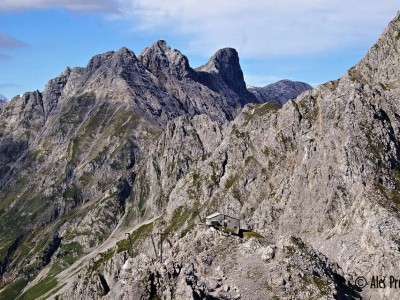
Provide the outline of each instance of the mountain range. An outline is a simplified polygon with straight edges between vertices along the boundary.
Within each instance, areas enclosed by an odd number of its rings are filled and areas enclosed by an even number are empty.
[[[285,81],[261,88],[246,88],[237,51],[231,48],[220,49],[204,66],[192,69],[186,56],[159,40],[137,56],[127,48],[94,56],[85,68],[68,68],[58,77],[49,81],[43,92],[28,92],[0,106],[0,299],[362,299],[395,299],[398,292],[392,288],[373,288],[374,276],[397,276],[399,257],[400,112],[399,108],[400,18],[399,13],[364,58],[340,78],[311,89],[307,84]],[[239,237],[225,227],[211,228],[205,225],[205,216],[220,212],[240,219],[248,229]]]

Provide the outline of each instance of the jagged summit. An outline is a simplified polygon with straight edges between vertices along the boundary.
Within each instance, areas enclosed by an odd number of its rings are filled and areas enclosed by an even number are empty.
[[[161,39],[155,42],[149,47],[145,48],[142,52],[142,53],[146,51],[147,49],[152,48],[154,49],[157,48],[162,52],[167,52],[172,51],[172,49],[165,40]]]
[[[237,52],[236,49],[227,47],[228,48],[223,48],[217,51],[209,60],[206,64],[198,68],[198,70],[209,72],[219,73],[225,69],[226,69],[228,64],[229,65],[233,67],[231,68],[237,68],[238,66],[240,67],[239,61],[239,57]]]
[[[170,47],[164,40],[160,40],[146,48],[137,56],[130,50],[125,48],[96,55],[91,59],[85,68],[67,68],[60,76],[49,81],[45,88],[43,101],[46,118],[51,111],[72,96],[83,93],[93,93],[102,97],[108,93],[107,99],[122,99],[125,104],[130,103],[134,110],[151,122],[164,123],[171,119],[184,114],[194,115],[199,114],[207,114],[214,120],[222,122],[234,119],[241,107],[250,102],[257,102],[256,98],[246,90],[236,50],[232,49],[221,49],[210,61],[220,72],[209,73],[192,69],[186,56],[179,51]]]
[[[137,58],[133,51],[132,51],[127,48],[123,47],[119,51],[115,52],[116,51],[111,51],[101,54],[96,55],[92,58],[90,60],[87,66],[87,70],[93,71],[101,67],[114,68],[128,65],[135,62]]]
[[[189,62],[186,56],[179,51],[170,47],[165,40],[159,40],[151,45],[151,46],[144,49],[139,56],[139,59],[146,68],[150,70],[153,74],[158,75],[163,72],[168,72],[175,76],[180,80],[193,74],[193,71],[189,65]]]
[[[234,91],[239,95],[243,95],[247,92],[243,74],[242,70],[240,65],[238,52],[232,48],[224,48],[217,51],[210,59],[206,64],[202,66],[197,69],[199,71],[210,73],[217,75],[222,78],[225,83]]]

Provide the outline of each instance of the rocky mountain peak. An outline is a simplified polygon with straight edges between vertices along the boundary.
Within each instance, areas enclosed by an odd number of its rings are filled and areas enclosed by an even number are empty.
[[[162,39],[159,40],[154,43],[153,42],[153,47],[158,47],[161,51],[166,52],[172,51],[172,48],[168,45],[166,41]]]
[[[112,68],[123,67],[131,64],[138,60],[134,52],[124,47],[119,50],[120,51],[114,52],[116,51],[111,51],[101,54],[96,55],[92,58],[90,60],[87,66],[88,71],[94,71],[101,67],[104,68]]]
[[[149,47],[145,48],[139,56],[139,59],[145,67],[155,75],[158,76],[162,73],[166,72],[175,76],[180,80],[185,77],[189,77],[193,72],[193,71],[189,65],[189,62],[186,56],[179,51],[170,47],[165,40],[158,40]]]
[[[219,50],[210,58],[206,65],[205,65],[199,68],[203,71],[210,72],[214,72],[218,73],[223,72],[226,68],[230,66],[234,69],[239,67],[240,69],[239,61],[239,57],[237,52],[236,49],[227,47]]]
[[[197,69],[199,71],[216,74],[236,93],[241,96],[247,93],[246,86],[244,79],[242,70],[240,66],[239,56],[236,50],[232,48],[224,48],[217,51],[210,59],[206,64],[202,66]]]

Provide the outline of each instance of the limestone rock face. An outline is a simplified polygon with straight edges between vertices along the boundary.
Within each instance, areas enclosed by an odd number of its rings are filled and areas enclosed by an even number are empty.
[[[69,264],[64,260],[76,258],[102,243],[120,223],[121,218],[129,214],[127,225],[133,226],[142,220],[163,210],[176,183],[209,156],[222,139],[223,126],[238,114],[243,105],[243,98],[223,80],[217,76],[218,89],[213,84],[208,85],[199,78],[212,75],[193,70],[185,56],[168,46],[165,41],[157,41],[138,56],[126,48],[94,56],[84,68],[68,68],[57,77],[49,81],[43,92],[36,91],[23,94],[2,105],[0,111],[0,222],[1,238],[0,268],[1,286],[17,278],[26,279],[34,276],[51,262],[51,257],[61,257],[60,262],[63,267]],[[36,247],[34,251],[20,255],[21,249]],[[244,86],[243,76],[237,79],[243,81],[240,85]],[[67,250],[74,245],[74,251]]]
[[[262,103],[267,102],[273,102],[279,105],[285,104],[288,100],[297,98],[296,97],[300,94],[305,91],[313,89],[309,84],[301,82],[296,82],[288,80],[280,80],[280,81],[268,85],[264,87],[249,87],[248,89],[258,100],[258,101]]]
[[[166,76],[169,74],[178,79],[179,80],[192,77],[194,72],[192,68],[189,66],[189,62],[187,58],[177,50],[172,49],[164,40],[159,40],[151,46],[142,51],[139,57],[144,66],[159,78],[162,78],[162,75]]]
[[[236,50],[232,48],[225,48],[216,52],[205,65],[202,66],[197,69],[199,71],[206,72],[215,75],[220,78],[221,78],[223,82],[239,96],[243,97],[242,103],[249,103],[254,101],[247,91],[243,75],[239,62],[239,58],[238,54]],[[247,97],[248,99],[244,99]]]
[[[364,276],[370,284],[373,275],[394,276],[400,267],[399,173],[400,159],[400,86],[398,78],[398,32],[400,20],[396,17],[364,59],[341,78],[305,91],[282,106],[256,97],[246,90],[236,51],[223,48],[205,65],[197,69],[191,68],[186,57],[162,41],[156,42],[137,56],[127,49],[95,56],[85,68],[69,68],[47,85],[44,92],[27,93],[2,105],[0,118],[1,172],[0,208],[1,284],[6,285],[0,295],[21,294],[41,290],[44,298],[85,299],[262,299],[275,297],[281,299],[362,299],[395,299],[398,292],[394,289],[376,289],[356,286],[356,278]],[[217,211],[239,218],[252,229],[239,237],[223,228],[216,229],[204,226],[204,217]],[[277,86],[292,85],[285,81]]]
[[[238,55],[235,49],[229,48],[225,48],[220,50],[209,59],[208,63],[196,69],[198,76],[198,80],[203,84],[207,86],[215,92],[222,93],[233,99],[237,98],[242,105],[260,102],[246,88],[241,67],[240,67]],[[224,88],[228,85],[229,89]]]
[[[253,239],[246,240],[227,234],[197,226],[193,231],[183,238],[170,237],[170,242],[164,251],[164,262],[151,260],[144,253],[152,250],[143,244],[140,254],[131,257],[121,254],[116,254],[90,275],[94,266],[101,258],[100,256],[91,264],[85,266],[77,280],[72,283],[73,287],[62,294],[63,299],[76,299],[78,295],[86,299],[101,297],[108,299],[149,299],[156,297],[167,299],[261,299],[276,297],[283,299],[299,298],[306,299],[323,296],[327,299],[344,298],[346,294],[358,300],[361,295],[351,286],[347,285],[341,269],[333,262],[314,250],[300,239],[288,236],[282,238],[273,245],[268,245],[262,240]],[[275,255],[265,259],[264,253],[271,253],[271,248]],[[107,284],[101,283],[99,276]],[[106,287],[112,287],[109,291]]]

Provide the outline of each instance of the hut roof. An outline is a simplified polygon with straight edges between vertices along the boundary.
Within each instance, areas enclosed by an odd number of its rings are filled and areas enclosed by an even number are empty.
[[[219,212],[215,212],[217,213],[214,213],[206,217],[206,219],[210,219],[215,217],[219,215],[223,215],[223,214]]]

